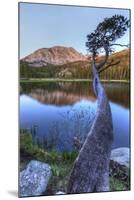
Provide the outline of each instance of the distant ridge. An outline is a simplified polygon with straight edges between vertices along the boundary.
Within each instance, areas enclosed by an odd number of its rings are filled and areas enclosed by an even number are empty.
[[[37,50],[31,54],[27,56],[20,60],[24,62],[25,62],[30,66],[36,67],[40,67],[45,66],[49,64],[56,65],[61,65],[73,62],[82,61],[87,61],[87,57],[77,51],[73,48],[72,47],[54,46],[55,47],[47,48],[42,48]]]

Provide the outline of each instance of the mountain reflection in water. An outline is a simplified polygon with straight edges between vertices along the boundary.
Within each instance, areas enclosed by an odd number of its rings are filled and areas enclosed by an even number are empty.
[[[36,132],[36,136],[39,142],[46,144],[51,147],[51,146],[55,146],[58,150],[69,150],[74,149],[74,137],[78,138],[83,142],[86,136],[89,131],[95,115],[96,109],[96,98],[93,93],[91,83],[77,82],[79,83],[61,82],[56,83],[25,83],[21,84],[20,109],[20,127],[25,129],[26,128],[30,128],[37,125]],[[113,148],[120,147],[129,146],[129,85],[120,83],[105,83],[104,86],[106,90],[110,103],[112,112],[114,129],[114,141]]]

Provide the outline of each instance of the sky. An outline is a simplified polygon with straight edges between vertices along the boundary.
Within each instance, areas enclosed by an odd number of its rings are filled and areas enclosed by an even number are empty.
[[[62,46],[71,47],[75,48],[80,53],[87,54],[87,49],[85,45],[87,40],[86,36],[95,30],[97,25],[107,17],[111,17],[116,14],[120,14],[125,16],[125,17],[129,18],[129,10],[123,9],[116,9],[102,8],[70,6],[50,5],[46,4],[24,3],[19,3],[19,26],[20,48],[20,59],[30,54],[36,50],[40,48],[47,48],[55,46]],[[129,40],[129,29],[122,38],[117,41],[122,44],[126,44],[130,43]],[[114,50],[118,51],[123,48],[119,47]]]

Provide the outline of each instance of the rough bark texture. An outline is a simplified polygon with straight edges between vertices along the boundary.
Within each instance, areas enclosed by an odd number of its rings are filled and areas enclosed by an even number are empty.
[[[67,193],[79,193],[90,192],[109,191],[109,163],[110,159],[111,147],[113,139],[113,131],[111,111],[109,103],[104,89],[100,81],[96,67],[95,61],[94,59],[92,63],[93,77],[93,83],[94,91],[97,97],[98,101],[97,111],[96,116],[93,123],[90,131],[84,143],[74,164],[74,166],[71,173],[67,190]]]

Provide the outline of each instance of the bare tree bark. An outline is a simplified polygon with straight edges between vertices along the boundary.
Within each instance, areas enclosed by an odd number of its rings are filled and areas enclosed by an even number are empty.
[[[96,116],[92,125],[90,132],[89,132],[85,141],[80,151],[78,156],[75,161],[70,177],[68,186],[67,191],[67,193],[79,193],[90,192],[109,191],[109,164],[111,148],[112,143],[113,139],[113,129],[111,111],[107,96],[103,87],[100,81],[98,73],[96,69],[96,65],[94,57],[92,62],[93,80],[93,85],[94,91],[97,97],[97,111]]]

